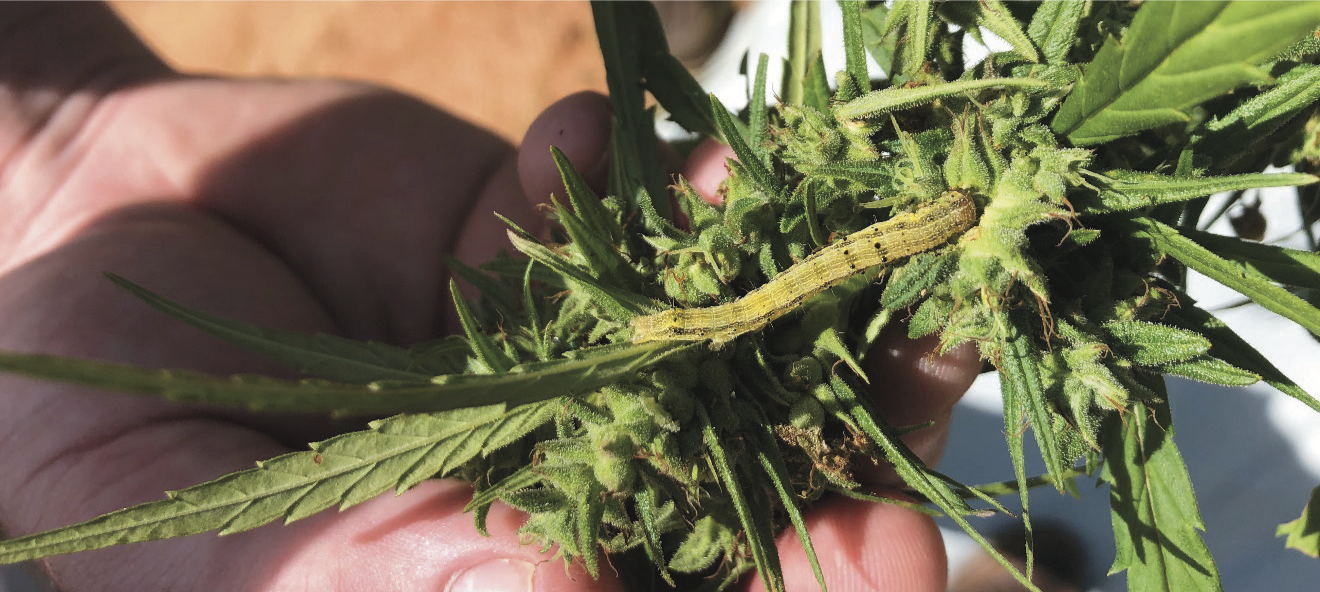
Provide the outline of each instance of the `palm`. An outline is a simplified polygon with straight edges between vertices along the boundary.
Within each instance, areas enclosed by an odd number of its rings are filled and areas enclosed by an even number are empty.
[[[490,209],[525,217],[531,208],[521,196],[509,145],[435,110],[395,94],[339,83],[251,83],[182,79],[134,88],[103,101],[80,121],[55,121],[11,159],[1,199],[13,216],[0,247],[6,272],[0,280],[0,322],[4,322],[3,348],[39,350],[147,365],[227,372],[276,370],[142,306],[106,283],[101,272],[114,271],[200,308],[262,324],[408,343],[440,335],[447,289],[444,256],[451,251],[482,258],[500,241]],[[160,491],[211,478],[286,450],[278,441],[307,441],[306,421],[265,422],[255,431],[246,417],[217,419],[217,413],[105,393],[90,397],[69,387],[4,378],[6,417],[28,419],[4,434],[32,453],[5,457],[4,511],[18,530],[44,529],[158,496]],[[72,587],[173,580],[180,589],[244,589],[258,587],[251,579],[309,581],[309,589],[352,589],[354,569],[333,572],[316,554],[346,552],[434,568],[399,586],[415,590],[432,577],[444,579],[447,559],[510,546],[509,541],[479,541],[461,510],[467,495],[449,484],[431,484],[406,498],[376,502],[338,520],[326,519],[258,539],[198,537],[136,551],[111,550],[65,560],[61,568]],[[435,529],[439,519],[460,545],[427,551],[403,543],[415,529]],[[236,585],[203,584],[199,577],[238,562],[257,567],[215,576]],[[162,573],[122,560],[146,552]],[[390,518],[398,521],[361,539],[371,522]],[[496,528],[512,529],[515,518],[510,513]],[[504,549],[535,560],[534,551]]]
[[[281,371],[149,309],[100,277],[110,270],[193,307],[263,325],[407,344],[435,337],[446,331],[447,253],[472,262],[486,260],[505,240],[495,210],[530,228],[538,221],[518,185],[545,196],[555,174],[549,163],[516,162],[512,147],[442,112],[395,94],[343,83],[240,82],[168,77],[81,107],[75,97],[33,137],[0,126],[0,159],[7,143],[19,145],[0,165],[0,202],[8,216],[0,222],[0,349],[34,350],[158,367],[188,367],[217,373]],[[68,589],[327,590],[443,589],[457,571],[485,563],[525,581],[534,565],[537,591],[614,589],[612,579],[594,583],[578,569],[569,574],[514,537],[520,516],[497,505],[488,522],[494,538],[479,537],[462,509],[471,490],[454,482],[433,481],[397,498],[386,496],[345,512],[222,539],[210,535],[93,552],[53,561]],[[312,418],[263,419],[57,385],[0,377],[0,441],[23,443],[24,454],[0,456],[0,515],[16,534],[65,525],[243,468],[322,435]],[[808,519],[834,590],[939,589],[943,575],[937,536],[928,521],[892,507],[833,500]],[[975,356],[923,370],[910,343],[885,371],[896,380],[890,416],[904,426],[946,413],[975,371]],[[575,163],[595,163],[604,150],[600,100],[579,100],[577,119],[569,108],[551,134]],[[788,533],[782,543],[789,582],[814,582],[795,537]],[[529,153],[544,155],[544,143],[528,140]],[[523,572],[505,558],[526,559]]]

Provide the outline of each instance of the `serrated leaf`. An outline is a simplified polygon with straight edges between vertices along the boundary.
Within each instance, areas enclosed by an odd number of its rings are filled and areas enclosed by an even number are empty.
[[[968,523],[964,515],[976,513],[951,486],[943,476],[930,469],[902,442],[896,430],[868,408],[867,404],[836,374],[831,377],[828,385],[822,385],[815,391],[826,410],[836,406],[841,420],[865,433],[882,452],[904,483],[938,507],[1020,582],[1031,591],[1041,592],[988,541]]]
[[[821,27],[818,3],[804,0],[793,0],[790,5],[789,35],[788,42],[788,64],[784,71],[783,89],[785,102],[789,105],[797,106],[805,104],[808,71],[812,62],[821,53]]]
[[[777,444],[770,422],[763,413],[758,413],[760,428],[756,431],[758,442],[756,449],[757,457],[765,473],[770,480],[779,499],[794,528],[818,583],[821,592],[827,592],[827,588],[821,568],[801,511],[797,497],[791,486],[788,468]]]
[[[1313,105],[1320,97],[1320,67],[1312,64],[1299,64],[1289,72],[1284,74],[1280,84],[1244,102],[1223,117],[1207,123],[1202,131],[1194,134],[1190,145],[1195,148],[1197,155],[1211,163],[1218,170],[1222,170],[1260,145],[1273,139],[1271,135],[1293,117]]]
[[[654,17],[654,10],[637,4],[593,1],[591,5],[597,36],[606,68],[606,79],[615,122],[611,144],[611,194],[627,200],[632,210],[645,212],[643,222],[653,227],[671,216],[669,201],[664,198],[665,172],[660,165],[652,116],[645,106],[643,89],[641,27],[638,23]],[[647,210],[657,213],[653,217]]]
[[[1028,61],[1035,63],[1040,61],[1040,57],[1030,38],[1022,30],[1020,25],[1012,15],[1005,4],[1000,0],[983,0],[977,3],[977,24],[989,30],[1011,45],[1015,51]]]
[[[781,195],[782,189],[782,181],[770,171],[749,146],[734,125],[732,116],[715,95],[711,93],[709,97],[715,116],[716,122],[738,159],[739,166],[750,175],[753,180],[767,195],[776,196]]]
[[[841,11],[844,41],[846,71],[863,94],[870,91],[870,77],[868,71],[861,12],[864,3],[842,0],[838,2]]]
[[[1307,185],[1319,181],[1317,177],[1301,173],[1259,173],[1210,177],[1180,177],[1141,172],[1113,170],[1105,172],[1102,179],[1095,184],[1100,189],[1099,198],[1083,194],[1073,200],[1078,212],[1082,214],[1101,214],[1133,210],[1147,207],[1181,202],[1222,192],[1264,188]]]
[[[1003,324],[1008,328],[999,366],[1004,401],[1006,429],[1010,450],[1021,447],[1020,443],[1013,442],[1022,438],[1022,427],[1019,422],[1024,415],[1035,436],[1048,472],[1056,489],[1063,492],[1064,486],[1063,476],[1071,466],[1073,459],[1065,457],[1063,444],[1057,439],[1053,429],[1052,410],[1049,403],[1046,378],[1042,370],[1043,363],[1041,355],[1029,334],[1010,320]],[[1014,464],[1018,463],[1019,452],[1014,452]]]
[[[1192,359],[1162,366],[1161,370],[1166,373],[1202,382],[1230,386],[1247,386],[1260,381],[1261,377],[1255,373],[1235,367],[1220,359],[1207,355],[1203,355]]]
[[[1182,227],[1178,232],[1217,255],[1245,264],[1276,282],[1292,286],[1320,289],[1320,253],[1286,248]]]
[[[1313,3],[1238,1],[1230,2],[1146,2],[1136,14],[1122,41],[1110,38],[1088,66],[1050,124],[1057,135],[1066,136],[1076,146],[1096,144],[1166,124],[1187,121],[1189,108],[1246,83],[1267,79],[1267,74],[1253,68],[1311,31],[1320,21],[1320,5]]]
[[[0,563],[9,563],[127,543],[184,536],[214,530],[227,534],[248,530],[280,518],[289,523],[339,504],[341,509],[360,503],[392,488],[402,491],[429,477],[446,474],[482,454],[498,449],[548,421],[559,404],[553,400],[505,411],[504,404],[431,414],[407,415],[373,422],[371,430],[341,435],[313,445],[313,450],[291,453],[260,463],[257,467],[168,494],[168,499],[130,507],[75,525],[0,542]]]
[[[704,515],[694,524],[692,530],[676,550],[668,565],[669,569],[681,573],[693,573],[706,570],[727,550],[733,548],[735,535],[726,527],[716,522],[712,515]]]
[[[379,380],[426,381],[432,376],[408,351],[398,347],[374,342],[364,342],[323,334],[310,335],[258,326],[197,311],[172,301],[114,274],[106,274],[110,280],[162,312],[233,344],[311,375],[340,382],[363,384]]]
[[[157,370],[49,355],[0,352],[0,370],[36,377],[88,385],[112,390],[157,395],[176,401],[278,412],[326,413],[380,416],[401,413],[442,411],[501,403],[520,405],[567,395],[582,395],[631,376],[682,350],[667,342],[593,347],[577,351],[575,357],[517,365],[507,373],[434,376],[429,382],[377,383],[366,385],[339,384],[320,380],[290,381],[258,376],[223,377],[181,370]]]
[[[1313,558],[1320,558],[1320,485],[1312,490],[1310,498],[1300,517],[1292,521],[1279,525],[1276,531],[1276,537],[1287,537],[1285,544],[1286,548],[1294,549]]]
[[[471,312],[455,281],[451,279],[449,285],[450,291],[460,323],[481,365],[485,368],[487,373],[499,373],[506,372],[516,364],[483,330]]]
[[[892,274],[882,294],[881,303],[885,309],[905,308],[917,302],[927,291],[946,278],[952,264],[956,259],[954,252],[950,250],[940,253],[921,253],[914,256],[904,265]]]
[[[692,75],[670,51],[660,18],[654,6],[649,3],[634,3],[628,8],[634,11],[634,22],[640,38],[641,71],[646,88],[670,115],[670,119],[678,123],[689,131],[709,135],[717,135],[706,92]]]
[[[1180,234],[1173,228],[1154,220],[1143,218],[1133,220],[1137,235],[1151,240],[1158,251],[1170,255],[1189,267],[1226,286],[1248,297],[1261,306],[1297,323],[1316,335],[1320,335],[1320,311],[1292,293],[1270,282],[1268,277],[1246,266],[1225,260]]]
[[[668,570],[660,537],[661,533],[658,527],[657,520],[658,507],[656,507],[654,490],[650,488],[643,488],[634,495],[634,503],[638,516],[643,536],[643,545],[648,557],[660,571],[661,576],[671,587],[675,586],[674,581]]]
[[[1063,65],[1067,63],[1067,56],[1073,45],[1077,40],[1077,31],[1082,18],[1086,11],[1086,4],[1082,2],[1043,2],[1038,5],[1027,30],[1028,37],[1041,49],[1048,64],[1055,65]]]
[[[708,457],[723,485],[743,528],[753,558],[765,586],[773,592],[786,592],[778,553],[772,533],[761,527],[760,521],[755,519],[753,512],[733,465],[724,450],[723,444],[715,432],[703,406],[697,405],[696,409],[701,419],[703,436]]]
[[[771,158],[769,150],[766,145],[770,131],[768,116],[766,88],[769,56],[762,52],[758,58],[748,108],[747,140],[748,146],[762,164],[767,167],[771,166]]]
[[[1110,574],[1128,570],[1128,589],[1134,592],[1179,592],[1191,590],[1222,590],[1216,566],[1198,531],[1204,529],[1197,507],[1189,475],[1172,437],[1172,422],[1166,403],[1150,408],[1135,402],[1131,412],[1122,418],[1110,418],[1102,443],[1106,460],[1102,477],[1110,486],[1110,506],[1117,551]]]
[[[952,97],[989,88],[1020,88],[1024,89],[1043,88],[1050,86],[1046,81],[1029,78],[998,78],[976,80],[956,81],[943,84],[922,86],[909,88],[893,87],[874,91],[853,100],[834,107],[833,112],[836,119],[842,120],[875,118],[890,112],[905,109],[948,97]]]
[[[1104,329],[1112,340],[1111,345],[1120,357],[1128,359],[1139,366],[1158,366],[1186,361],[1206,353],[1210,347],[1210,342],[1194,332],[1165,325],[1140,321],[1115,321],[1103,325]]]
[[[565,282],[574,288],[588,292],[594,302],[606,310],[614,321],[623,324],[633,317],[664,308],[661,304],[629,292],[601,284],[590,272],[575,265],[549,248],[529,236],[510,230],[507,235],[516,249],[562,276]]]
[[[1258,351],[1219,319],[1202,309],[1193,305],[1191,298],[1184,294],[1178,294],[1178,299],[1185,304],[1171,313],[1172,318],[1183,326],[1196,331],[1211,340],[1212,345],[1210,353],[1236,366],[1258,374],[1269,384],[1281,392],[1300,401],[1316,411],[1320,411],[1320,401],[1318,401],[1285,375]]]

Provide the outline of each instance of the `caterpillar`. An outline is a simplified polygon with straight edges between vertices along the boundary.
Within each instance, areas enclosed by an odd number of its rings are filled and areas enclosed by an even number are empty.
[[[948,191],[933,203],[908,213],[900,213],[888,220],[874,224],[816,252],[777,275],[770,281],[732,302],[712,307],[668,310],[655,314],[637,317],[631,321],[633,343],[661,340],[710,341],[717,348],[745,333],[761,329],[815,295],[870,267],[888,265],[897,260],[935,248],[976,224],[975,206],[970,198],[961,192]]]

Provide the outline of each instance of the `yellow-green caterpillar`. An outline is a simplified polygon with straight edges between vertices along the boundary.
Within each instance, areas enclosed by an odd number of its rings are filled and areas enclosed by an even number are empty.
[[[735,301],[713,307],[667,310],[657,314],[635,317],[631,323],[634,343],[659,340],[711,341],[716,348],[745,333],[760,329],[815,295],[870,267],[888,265],[896,260],[932,249],[972,227],[976,222],[975,207],[969,196],[951,190],[931,204],[909,213],[900,213],[888,220],[870,226],[816,252]]]

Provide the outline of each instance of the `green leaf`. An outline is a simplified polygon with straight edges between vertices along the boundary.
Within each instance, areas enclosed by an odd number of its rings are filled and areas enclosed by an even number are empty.
[[[476,530],[484,536],[490,536],[486,526],[486,517],[490,507],[497,500],[536,485],[542,481],[543,477],[533,471],[532,465],[526,465],[488,488],[480,489],[474,493],[473,499],[464,508],[464,512],[474,512]]]
[[[1025,89],[1044,88],[1050,85],[1045,81],[1028,78],[997,78],[991,79],[957,81],[944,84],[920,86],[911,88],[893,87],[874,91],[860,97],[837,106],[833,110],[835,118],[841,121],[852,119],[868,119],[878,117],[892,111],[901,110],[946,98],[991,88],[1021,88]]]
[[[643,26],[638,23],[655,17],[652,7],[642,8],[640,4],[593,1],[591,5],[598,38],[606,68],[606,79],[615,122],[611,145],[611,194],[629,201],[633,211],[649,209],[659,215],[653,218],[649,215],[643,219],[646,224],[655,225],[670,217],[669,200],[663,199],[666,174],[660,164],[652,116],[644,102],[641,43]]]
[[[1158,366],[1186,361],[1206,353],[1210,347],[1210,341],[1194,332],[1165,325],[1134,320],[1132,321],[1113,321],[1103,326],[1117,355],[1141,366]]]
[[[1312,490],[1310,498],[1300,517],[1292,521],[1279,525],[1276,531],[1276,537],[1287,536],[1285,547],[1301,552],[1314,558],[1320,558],[1320,485]]]
[[[480,455],[487,454],[519,438],[548,421],[562,403],[547,401],[506,411],[503,404],[438,413],[408,415],[372,422],[370,430],[345,434],[312,445],[312,450],[287,454],[259,463],[257,468],[235,473],[206,483],[168,493],[168,499],[133,506],[79,524],[0,542],[0,563],[10,563],[140,541],[157,540],[219,530],[221,535],[249,530],[280,518],[289,523],[337,505],[342,509],[353,506],[392,488],[402,492],[428,477],[443,476]]]
[[[788,66],[785,70],[783,86],[785,104],[799,106],[805,104],[805,86],[810,65],[821,53],[821,28],[819,8],[816,2],[804,0],[793,0],[790,5],[790,20],[788,44]]]
[[[1130,413],[1121,418],[1109,418],[1102,444],[1106,461],[1102,477],[1110,486],[1110,506],[1117,551],[1110,573],[1128,570],[1128,589],[1134,592],[1180,592],[1192,590],[1222,590],[1216,566],[1198,531],[1204,529],[1197,506],[1188,472],[1172,439],[1172,420],[1166,403],[1149,408],[1140,403],[1134,403]]]
[[[1268,79],[1267,75],[1254,67],[1310,32],[1320,23],[1320,3],[1262,2],[1240,1],[1228,2],[1148,2],[1139,9],[1121,42],[1110,38],[1088,66],[1050,125],[1057,135],[1066,136],[1076,146],[1096,144],[1167,124],[1189,121],[1188,109],[1246,83]]]
[[[1250,154],[1264,143],[1278,140],[1271,135],[1292,118],[1312,106],[1320,97],[1320,67],[1312,64],[1299,64],[1281,77],[1281,84],[1244,102],[1224,117],[1211,121],[1193,136],[1190,146],[1195,148],[1197,155],[1211,163],[1218,170],[1223,170],[1239,159]]]
[[[895,430],[869,409],[867,403],[857,395],[836,373],[830,378],[829,385],[820,385],[815,393],[827,410],[837,405],[841,420],[862,430],[883,453],[904,483],[938,507],[1021,583],[1030,590],[1040,591],[990,543],[966,521],[965,515],[976,513],[948,483],[943,476],[931,470],[903,443]]]
[[[1064,475],[1072,465],[1072,459],[1065,456],[1063,443],[1057,438],[1053,429],[1054,423],[1047,393],[1047,378],[1042,371],[1043,360],[1030,335],[1009,318],[1002,324],[1006,329],[1004,348],[999,365],[1004,402],[1006,429],[1010,450],[1021,448],[1022,427],[1020,422],[1024,415],[1033,432],[1048,472],[1059,492],[1064,490]],[[1015,466],[1019,461],[1020,452],[1013,452]],[[1018,472],[1020,483],[1026,474]]]
[[[666,566],[663,549],[656,517],[658,510],[656,506],[654,489],[649,488],[643,488],[634,495],[634,505],[636,509],[643,534],[643,545],[648,557],[658,568],[662,577],[671,587],[675,587],[675,583]]]
[[[890,22],[898,21],[900,16],[903,17],[905,41],[901,41],[902,75],[910,80],[921,70],[934,44],[934,38],[931,34],[932,23],[935,22],[934,3],[920,0],[896,0],[890,16]],[[890,28],[890,24],[886,22],[886,29]]]
[[[771,423],[761,412],[758,418],[760,426],[756,433],[758,441],[756,448],[757,456],[765,473],[770,480],[786,512],[804,550],[822,592],[826,592],[827,588],[823,574],[800,508],[798,506],[798,499],[791,486],[789,472],[784,459],[776,443],[776,438],[772,430]]]
[[[561,256],[532,237],[510,230],[508,236],[516,249],[561,275],[573,289],[582,290],[590,294],[594,302],[606,310],[614,321],[624,324],[633,317],[664,308],[661,304],[626,291],[603,285],[588,271],[581,268]]]
[[[1292,286],[1320,289],[1320,253],[1287,248],[1181,227],[1180,233],[1213,253],[1248,266],[1276,282]]]
[[[106,274],[110,280],[162,312],[233,344],[311,375],[340,382],[363,384],[379,380],[428,381],[433,374],[408,351],[398,347],[374,342],[362,342],[324,334],[309,335],[258,326],[197,311],[172,301],[114,274]]]
[[[1248,297],[1261,306],[1297,323],[1316,335],[1320,335],[1320,311],[1292,293],[1270,282],[1269,278],[1249,267],[1223,259],[1180,234],[1175,229],[1157,221],[1144,218],[1131,221],[1136,228],[1136,235],[1150,240],[1158,251],[1170,255],[1189,267],[1222,284]]]
[[[669,569],[682,573],[693,573],[703,571],[710,567],[722,554],[729,555],[729,551],[736,547],[735,534],[727,527],[717,522],[708,514],[697,520],[692,530],[676,550],[668,565]]]
[[[472,314],[459,290],[456,282],[451,279],[449,287],[461,325],[479,361],[485,368],[488,373],[499,373],[506,372],[516,364],[483,330]]]
[[[728,497],[733,505],[744,530],[752,555],[765,586],[770,590],[776,592],[786,592],[777,549],[774,544],[773,534],[760,527],[760,521],[756,520],[733,466],[730,462],[703,406],[697,404],[696,408],[701,419],[703,436],[709,458],[726,490]]]
[[[1221,192],[1263,188],[1306,185],[1317,182],[1320,178],[1304,173],[1261,173],[1208,177],[1178,177],[1142,172],[1113,170],[1105,172],[1096,185],[1100,190],[1098,198],[1081,193],[1073,202],[1080,214],[1100,214],[1125,211],[1185,201]]]
[[[493,314],[511,317],[516,317],[518,313],[517,302],[510,293],[506,284],[501,282],[490,274],[466,264],[452,257],[446,257],[446,264],[454,278],[460,279],[477,289],[481,297],[488,299],[494,309]]]
[[[1261,378],[1258,374],[1235,367],[1220,359],[1206,355],[1192,359],[1162,366],[1161,370],[1165,373],[1203,382],[1228,386],[1247,386],[1259,382]]]
[[[670,51],[660,18],[652,3],[633,3],[628,8],[634,12],[635,23],[641,39],[639,51],[643,78],[645,87],[670,114],[670,118],[689,131],[709,135],[718,135],[705,91],[692,75]]]
[[[224,377],[179,370],[154,370],[87,360],[37,354],[0,352],[0,367],[2,371],[120,391],[157,395],[176,401],[277,412],[332,413],[340,415],[381,415],[416,412],[432,412],[503,403],[511,406],[537,402],[565,395],[581,395],[630,377],[684,349],[667,341],[634,345],[626,344],[595,347],[575,351],[572,357],[517,365],[505,373],[446,375],[430,378],[430,382],[342,384],[319,380],[289,381],[259,376]]]
[[[1067,63],[1067,56],[1073,45],[1077,40],[1077,31],[1087,7],[1084,2],[1043,2],[1038,5],[1027,30],[1028,37],[1043,50],[1046,63],[1053,65],[1063,65]]]
[[[870,79],[868,71],[861,12],[864,3],[845,0],[840,0],[838,4],[842,14],[846,70],[848,74],[858,86],[862,93],[870,92]]]
[[[1220,358],[1233,365],[1260,375],[1266,382],[1281,392],[1300,401],[1316,411],[1320,411],[1320,403],[1284,374],[1266,358],[1219,319],[1202,309],[1193,305],[1193,300],[1185,294],[1176,294],[1182,306],[1170,312],[1171,319],[1182,326],[1195,331],[1209,339],[1212,344],[1210,354]]]
[[[748,147],[757,157],[759,162],[766,167],[772,166],[770,151],[766,145],[770,131],[768,120],[766,85],[768,62],[768,55],[763,53],[759,55],[748,110]]]
[[[771,196],[778,196],[782,194],[783,187],[781,179],[772,172],[757,156],[744,140],[734,125],[732,116],[715,95],[711,94],[709,98],[714,111],[717,124],[725,136],[738,159],[739,166],[747,172],[762,191]]]
[[[1030,62],[1036,63],[1040,61],[1040,57],[1030,38],[1022,30],[1020,25],[1010,12],[1007,6],[1000,0],[982,0],[976,4],[978,9],[976,24],[989,30],[1011,45],[1016,52]]]
[[[916,303],[923,295],[948,276],[957,258],[953,250],[936,253],[921,253],[914,256],[908,262],[893,273],[886,285],[881,300],[882,306],[886,309],[906,308]]]

